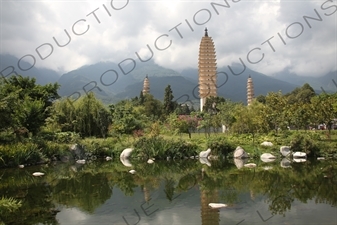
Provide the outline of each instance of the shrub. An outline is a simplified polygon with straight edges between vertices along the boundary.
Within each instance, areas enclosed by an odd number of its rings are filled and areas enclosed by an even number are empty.
[[[74,132],[41,132],[33,139],[39,139],[51,141],[59,143],[64,143],[69,144],[78,142],[81,138],[79,134]]]
[[[290,143],[291,149],[293,152],[300,151],[305,152],[308,156],[312,156],[316,157],[320,155],[320,147],[317,141],[313,139],[312,139],[311,135],[305,134],[295,134],[292,138],[292,139]]]
[[[137,155],[141,157],[145,157],[147,158],[154,157],[158,159],[164,159],[168,156],[175,158],[183,158],[181,157],[196,155],[198,147],[195,143],[187,142],[180,140],[176,141],[172,140],[166,140],[161,137],[143,137],[136,141],[134,146]]]
[[[119,144],[118,138],[97,139],[92,138],[94,139],[84,139],[80,141],[79,142],[79,143],[83,148],[87,154],[92,155],[94,155],[98,157],[111,156],[115,156],[122,151],[122,145]],[[115,148],[118,147],[120,148]]]
[[[210,148],[212,152],[212,155],[222,155],[227,157],[229,153],[233,152],[236,148],[233,144],[224,138],[222,137],[213,137],[207,140],[207,144],[208,148]]]
[[[0,160],[0,166],[16,166],[22,164],[29,164],[39,162],[43,159],[44,159],[44,156],[38,147],[38,145],[33,143],[16,143],[18,144],[6,145],[0,146],[0,158],[3,160]]]
[[[13,143],[17,141],[17,139],[14,132],[13,132],[9,130],[4,130],[6,131],[1,131],[0,134],[0,143],[6,144]]]
[[[9,198],[3,197],[0,200],[0,215],[4,215],[6,213],[12,212],[17,210],[22,206],[22,202],[13,198]]]

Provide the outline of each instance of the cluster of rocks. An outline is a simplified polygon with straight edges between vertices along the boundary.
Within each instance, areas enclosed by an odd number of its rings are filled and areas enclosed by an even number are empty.
[[[307,154],[303,152],[292,152],[290,146],[281,146],[280,148],[280,152],[283,157],[284,157],[281,162],[281,167],[286,168],[290,167],[291,162],[288,158],[292,158],[293,161],[298,162],[305,162],[307,157]],[[256,166],[256,164],[252,163],[248,163],[249,153],[246,153],[244,149],[242,147],[238,146],[234,152],[233,157],[234,155],[234,162],[237,167],[238,168],[247,167],[252,168]],[[266,162],[266,163],[276,161],[274,160],[278,157],[270,153],[263,153],[260,157],[261,161]],[[260,145],[270,147],[274,145],[270,142],[264,142]],[[270,167],[266,167],[265,170],[270,169]]]

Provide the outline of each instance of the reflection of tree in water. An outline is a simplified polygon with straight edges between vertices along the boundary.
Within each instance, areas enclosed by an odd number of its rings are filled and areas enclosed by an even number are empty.
[[[131,196],[134,194],[134,190],[133,189],[137,187],[137,186],[134,181],[133,176],[132,174],[125,172],[119,172],[113,175],[116,175],[113,182],[126,196]]]
[[[92,212],[112,196],[112,187],[119,187],[125,195],[133,195],[135,187],[141,187],[144,192],[144,197],[147,202],[150,198],[150,191],[157,189],[164,180],[166,198],[172,201],[178,192],[187,191],[196,185],[200,186],[201,204],[201,214],[203,225],[214,224],[219,224],[219,215],[218,210],[211,210],[207,204],[211,202],[220,202],[231,204],[239,202],[239,193],[250,192],[252,197],[264,194],[272,214],[285,214],[291,207],[292,203],[296,199],[304,203],[312,199],[319,203],[325,203],[337,207],[337,163],[328,161],[300,164],[292,164],[292,168],[287,169],[275,166],[270,170],[265,170],[259,165],[255,170],[243,168],[239,170],[232,164],[212,163],[212,167],[207,167],[203,177],[200,171],[202,165],[196,163],[192,160],[170,163],[160,162],[151,165],[139,163],[135,165],[136,175],[128,174],[128,169],[115,163],[108,164],[86,165],[80,170],[74,171],[70,169],[59,171],[49,167],[44,177],[35,178],[26,174],[22,174],[24,170],[17,170],[9,175],[3,174],[0,185],[0,192],[5,193],[5,197],[13,197],[23,201],[23,205],[18,213],[13,214],[6,220],[7,224],[30,224],[26,221],[33,221],[32,224],[44,223],[58,224],[50,209],[55,207],[53,203],[57,202],[69,206],[75,206],[88,212]]]
[[[53,225],[58,223],[55,217],[56,213],[54,204],[51,199],[52,197],[49,187],[44,178],[37,178],[33,177],[29,174],[23,170],[10,171],[10,173],[5,173],[5,172],[1,175],[0,190],[0,198],[4,196],[7,197],[12,197],[22,202],[22,206],[16,211],[12,212],[1,212],[0,217],[0,225],[2,221],[2,223],[8,225],[14,224],[17,225],[44,224],[49,224]]]
[[[109,185],[109,183],[105,175],[101,173],[95,175],[88,173],[81,173],[77,179],[65,179],[59,180],[58,184],[54,186],[53,191],[53,199],[62,204],[69,206],[75,206],[81,209],[91,213],[99,206],[112,196],[112,189]]]
[[[268,209],[274,214],[281,214],[285,215],[285,212],[291,209],[291,205],[294,201],[296,199],[304,203],[314,198],[316,203],[322,203],[329,204],[335,207],[337,206],[337,181],[336,177],[337,171],[337,165],[336,165],[327,162],[318,164],[316,163],[308,164],[293,164],[293,169],[276,168],[266,171],[259,171],[257,178],[259,181],[254,181],[251,185],[251,187],[255,192],[263,194],[267,197],[266,202],[270,204]],[[326,175],[324,174],[330,174],[330,178]]]
[[[175,181],[171,178],[165,178],[165,186],[164,191],[168,200],[171,202],[173,199],[173,197],[175,189]]]

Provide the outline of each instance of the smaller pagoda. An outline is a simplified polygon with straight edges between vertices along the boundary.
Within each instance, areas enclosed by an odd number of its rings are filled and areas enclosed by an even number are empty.
[[[250,105],[251,104],[254,97],[254,88],[252,79],[250,75],[249,76],[247,82],[247,105]]]
[[[150,91],[150,85],[148,77],[148,76],[147,74],[144,80],[143,87],[143,91],[142,89],[143,94],[148,94]]]

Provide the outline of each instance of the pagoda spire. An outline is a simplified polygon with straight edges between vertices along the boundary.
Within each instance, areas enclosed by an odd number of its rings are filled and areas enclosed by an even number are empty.
[[[143,83],[143,91],[142,89],[143,94],[148,94],[150,91],[150,85],[148,75],[146,75],[146,76]]]
[[[250,74],[247,81],[247,105],[250,105],[252,103],[254,96],[254,89],[253,82]]]
[[[205,28],[205,37],[202,37],[199,49],[199,64],[198,68],[199,84],[200,109],[202,111],[204,105],[205,105],[207,97],[217,97],[217,73],[215,47],[212,38],[208,36],[207,28]]]

